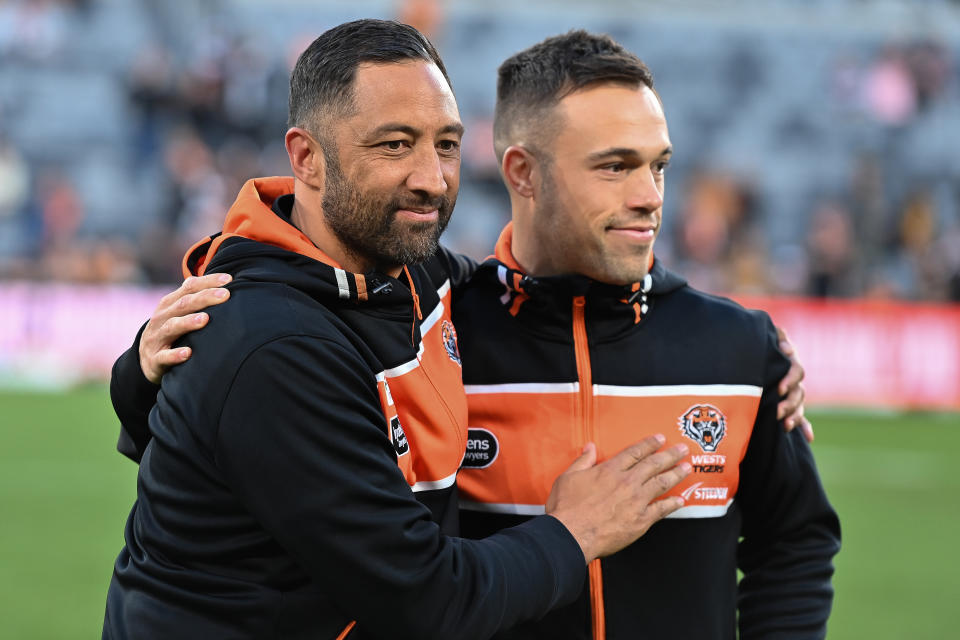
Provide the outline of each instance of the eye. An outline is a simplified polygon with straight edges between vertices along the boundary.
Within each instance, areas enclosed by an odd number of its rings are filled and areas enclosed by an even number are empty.
[[[443,152],[454,152],[459,149],[459,142],[455,140],[441,140],[437,145],[439,149]]]
[[[390,140],[381,143],[380,145],[388,150],[393,151],[399,151],[403,149],[407,144],[407,142],[403,140]]]
[[[654,168],[655,172],[659,175],[663,175],[669,165],[669,161],[664,160],[654,164]]]
[[[617,162],[604,165],[600,167],[601,170],[616,174],[616,173],[620,173],[626,170],[626,165],[622,162]]]

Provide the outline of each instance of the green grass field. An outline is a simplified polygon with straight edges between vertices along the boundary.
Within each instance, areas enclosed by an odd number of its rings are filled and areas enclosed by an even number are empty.
[[[15,639],[63,639],[100,637],[105,595],[113,560],[121,546],[123,525],[135,495],[135,465],[114,452],[117,429],[105,387],[97,386],[64,394],[0,393],[0,637]],[[960,447],[960,416],[953,414],[871,415],[814,413],[813,418],[817,434],[815,449],[827,490],[841,516],[845,546],[837,560],[836,597],[829,638],[913,639],[957,637],[952,612],[960,592],[960,474],[952,473]]]

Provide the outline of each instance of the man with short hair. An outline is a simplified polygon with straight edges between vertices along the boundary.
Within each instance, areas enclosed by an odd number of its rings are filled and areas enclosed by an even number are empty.
[[[696,290],[654,258],[653,247],[661,225],[665,175],[673,151],[662,104],[645,64],[607,36],[575,31],[542,42],[507,59],[499,69],[494,131],[496,153],[511,202],[512,222],[502,233],[494,253],[453,296],[470,413],[470,443],[459,479],[463,534],[481,537],[542,514],[552,476],[588,441],[596,442],[601,460],[639,435],[663,430],[669,442],[690,445],[693,473],[667,494],[685,498],[683,507],[652,527],[642,539],[615,555],[594,561],[579,602],[505,632],[497,638],[736,638],[771,638],[823,638],[832,600],[832,558],[840,546],[839,522],[823,491],[809,447],[798,432],[787,433],[777,424],[777,383],[789,366],[768,316]]]
[[[295,177],[248,181],[227,216],[222,233],[195,246],[184,261],[188,270],[214,280],[227,271],[233,276],[228,303],[209,310],[210,327],[187,338],[194,356],[164,376],[159,392],[147,382],[134,390],[111,387],[125,430],[121,448],[140,463],[137,495],[109,589],[103,631],[104,638],[483,638],[576,599],[588,561],[627,546],[660,518],[683,504],[678,496],[655,500],[689,473],[685,445],[662,448],[663,436],[649,436],[599,465],[592,445],[557,479],[544,516],[479,541],[450,537],[457,531],[455,477],[466,446],[466,410],[457,345],[449,315],[450,285],[462,279],[464,264],[436,244],[456,199],[462,126],[444,66],[429,41],[409,26],[363,19],[323,33],[300,57],[291,80],[291,124],[284,141]],[[139,367],[135,352],[120,360],[114,373]],[[136,404],[157,399],[149,414]]]

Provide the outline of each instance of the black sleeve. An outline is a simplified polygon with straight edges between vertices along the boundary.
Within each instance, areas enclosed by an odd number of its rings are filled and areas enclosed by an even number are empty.
[[[787,434],[776,417],[777,385],[789,367],[789,362],[778,350],[775,328],[763,313],[767,359],[764,389],[753,434],[741,466],[741,482],[738,494],[744,513],[742,536],[738,551],[738,564],[744,575],[740,583],[738,607],[740,638],[824,638],[832,602],[832,559],[840,547],[840,523],[824,492],[810,448],[798,428]]]
[[[245,359],[232,382],[220,418],[214,458],[227,483],[262,525],[312,577],[345,614],[358,621],[358,627],[373,637],[412,638],[485,638],[522,620],[538,618],[554,607],[572,601],[581,590],[585,573],[584,557],[575,540],[561,523],[548,515],[481,541],[445,537],[413,494],[397,465],[396,453],[389,440],[373,377],[357,354],[336,343],[316,338],[287,336],[260,347]]]
[[[478,262],[471,258],[463,254],[454,253],[445,247],[441,246],[437,254],[442,260],[446,268],[452,289],[456,289],[466,283],[476,270],[478,266]]]
[[[110,385],[110,393],[112,404],[121,424],[121,428],[117,446],[118,451],[138,464],[151,437],[148,425],[148,417],[161,387],[152,383],[145,377],[141,369],[139,359],[139,342],[146,323],[140,329],[132,346],[119,357],[113,366]]]

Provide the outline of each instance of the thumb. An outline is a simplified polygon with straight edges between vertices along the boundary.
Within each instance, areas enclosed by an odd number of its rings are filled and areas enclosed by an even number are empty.
[[[574,460],[572,464],[568,467],[567,472],[582,471],[591,468],[596,464],[597,458],[597,453],[595,444],[593,442],[589,442],[584,447],[583,451],[579,457]]]

